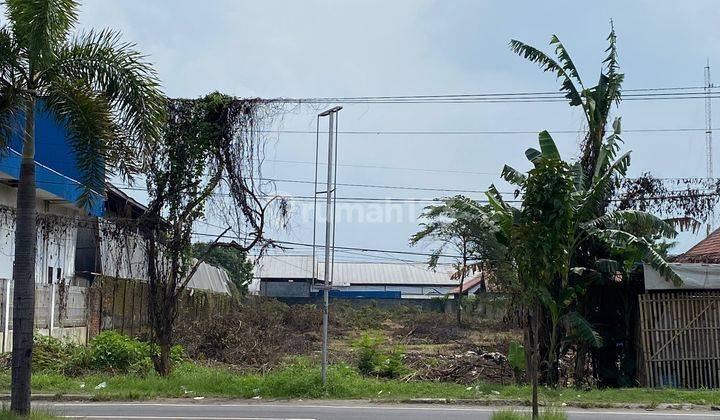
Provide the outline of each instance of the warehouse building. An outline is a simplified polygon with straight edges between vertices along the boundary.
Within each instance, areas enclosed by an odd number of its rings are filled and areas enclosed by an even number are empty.
[[[440,265],[434,270],[429,268],[426,263],[384,262],[334,262],[331,296],[339,298],[374,299],[429,299],[448,295],[452,296],[453,291],[458,285],[458,280],[451,278],[455,270],[450,264]],[[264,256],[256,265],[253,282],[250,287],[251,293],[278,298],[312,298],[320,294],[324,280],[324,263],[316,261],[312,256],[280,256]]]

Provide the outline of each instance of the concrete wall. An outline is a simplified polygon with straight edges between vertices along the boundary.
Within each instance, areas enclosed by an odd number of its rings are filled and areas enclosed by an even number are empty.
[[[103,330],[116,330],[128,335],[135,336],[148,332],[149,326],[148,303],[148,284],[141,281],[98,276],[91,286],[87,289],[87,318],[88,336],[89,340]],[[180,298],[178,319],[206,317],[229,310],[233,299],[228,295],[195,289],[184,292]]]
[[[99,277],[90,287],[50,284],[36,284],[36,306],[34,322],[38,334],[47,335],[79,344],[83,344],[103,330],[116,330],[128,335],[134,336],[146,332],[149,326],[147,292],[147,283],[136,281]],[[180,315],[192,318],[207,316],[229,309],[232,301],[229,296],[222,294],[195,290],[186,292],[179,298]],[[10,351],[12,346],[12,297],[14,290],[12,282],[5,279],[0,279],[0,351],[5,352]]]

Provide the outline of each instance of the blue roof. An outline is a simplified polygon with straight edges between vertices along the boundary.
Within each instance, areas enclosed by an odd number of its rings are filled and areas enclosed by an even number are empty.
[[[44,190],[72,203],[76,203],[81,195],[83,188],[80,182],[81,172],[77,164],[77,158],[68,141],[69,134],[65,125],[57,121],[51,113],[46,110],[41,101],[38,101],[35,112],[36,120],[35,128],[36,148],[35,158],[36,164],[36,184],[38,189]],[[22,136],[25,117],[22,113],[18,119],[17,129],[13,131],[7,153],[0,157],[0,171],[19,179],[22,144]],[[87,211],[93,216],[102,216],[104,211],[104,199],[101,193],[92,193],[93,197]]]

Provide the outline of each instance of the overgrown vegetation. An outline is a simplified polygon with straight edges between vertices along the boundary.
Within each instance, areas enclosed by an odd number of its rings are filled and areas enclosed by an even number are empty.
[[[322,384],[319,365],[309,358],[295,359],[267,372],[241,374],[222,367],[208,367],[186,362],[178,365],[168,377],[161,377],[152,371],[146,375],[96,373],[73,377],[51,372],[36,373],[33,377],[33,391],[37,393],[68,394],[88,393],[99,399],[140,399],[172,397],[278,398],[297,399],[325,398],[340,399],[377,399],[393,401],[415,398],[476,399],[486,401],[511,401],[523,406],[529,402],[531,390],[528,386],[503,385],[480,382],[468,385],[436,381],[412,381],[392,380],[363,376],[349,365],[341,363],[331,365],[328,374],[328,385],[325,389]],[[720,404],[720,392],[716,390],[698,390],[692,391],[672,389],[652,390],[635,388],[596,390],[572,390],[541,387],[539,391],[540,399],[546,405],[566,404],[579,407],[604,406],[616,403],[646,404],[651,407],[664,403],[715,405]],[[0,392],[9,389],[9,374],[3,371],[0,375]],[[96,389],[103,382],[106,386]]]
[[[400,346],[396,346],[389,350],[382,349],[383,340],[380,336],[364,333],[359,339],[353,342],[353,346],[357,351],[356,367],[361,374],[387,378],[397,378],[408,372],[403,360],[405,353],[404,348]]]
[[[77,345],[51,337],[38,335],[34,336],[33,357],[33,372],[46,373],[55,373],[73,377],[95,372],[103,372],[113,374],[124,374],[145,375],[153,369],[151,358],[159,352],[157,346],[151,343],[140,341],[114,331],[103,331],[92,339],[87,346]],[[181,346],[177,345],[172,347],[171,360],[173,364],[178,364],[185,360],[185,352]],[[9,368],[9,361],[7,353],[3,359],[3,365]]]

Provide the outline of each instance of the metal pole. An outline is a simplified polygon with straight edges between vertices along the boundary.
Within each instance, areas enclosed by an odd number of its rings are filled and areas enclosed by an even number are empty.
[[[316,120],[316,133],[315,156],[315,168],[313,200],[313,231],[312,254],[312,280],[314,286],[317,279],[317,267],[316,254],[317,208],[318,182],[319,136],[319,132],[320,116],[318,116]]]
[[[9,336],[9,328],[10,306],[11,301],[12,303],[11,288],[11,280],[7,278],[6,282],[5,297],[4,320],[3,350],[3,352],[8,352],[8,344],[11,342]]]
[[[328,166],[326,189],[326,219],[325,242],[325,258],[324,277],[323,300],[323,337],[322,360],[322,382],[324,386],[327,384],[328,350],[328,334],[329,312],[329,284],[331,265],[331,252],[332,220],[331,213],[333,209],[332,204],[333,173],[334,155],[334,132],[333,128],[334,124],[334,111],[328,114],[329,120]]]

